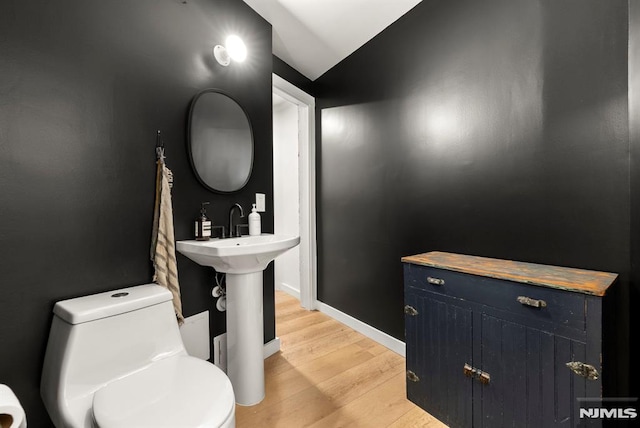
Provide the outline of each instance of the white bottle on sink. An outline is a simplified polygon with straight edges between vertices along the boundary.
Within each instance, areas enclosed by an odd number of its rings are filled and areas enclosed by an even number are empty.
[[[261,219],[260,215],[257,211],[255,202],[252,206],[252,210],[248,217],[249,231],[249,236],[261,235]]]

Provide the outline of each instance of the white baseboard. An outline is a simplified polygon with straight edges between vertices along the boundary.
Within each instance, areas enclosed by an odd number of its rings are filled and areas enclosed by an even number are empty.
[[[329,316],[353,329],[402,356],[406,357],[406,350],[405,343],[357,319],[334,308],[322,302],[317,301],[316,306],[320,312],[324,313]]]
[[[279,290],[283,291],[299,300],[300,300],[300,290],[297,289],[285,283],[281,282],[282,283],[277,284],[276,288]]]
[[[276,338],[272,340],[265,344],[264,343],[263,354],[264,359],[265,359],[276,353],[280,351],[280,342],[281,344],[279,337],[276,337]]]

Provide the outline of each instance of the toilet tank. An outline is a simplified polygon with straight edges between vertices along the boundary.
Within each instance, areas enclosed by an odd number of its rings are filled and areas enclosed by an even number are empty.
[[[54,315],[48,341],[41,382],[41,393],[47,409],[52,413],[52,408],[73,406],[73,400],[87,400],[95,391],[111,381],[136,371],[157,360],[176,355],[186,355],[173,308],[171,292],[156,284],[145,284],[127,288],[57,302],[53,308]]]

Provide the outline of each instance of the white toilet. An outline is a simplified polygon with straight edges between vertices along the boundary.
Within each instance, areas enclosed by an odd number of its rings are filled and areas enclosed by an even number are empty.
[[[210,363],[188,355],[183,344],[175,316],[170,292],[157,284],[147,284],[58,302],[53,309],[54,314],[45,357],[40,389],[45,406],[56,428],[122,428],[169,427],[174,428],[235,427],[235,399],[231,382],[222,370]]]

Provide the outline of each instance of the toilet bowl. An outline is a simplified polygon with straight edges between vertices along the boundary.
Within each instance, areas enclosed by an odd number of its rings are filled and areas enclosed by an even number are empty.
[[[228,428],[235,427],[235,397],[231,383],[225,373],[211,363],[188,355],[184,347],[174,313],[170,292],[156,283],[137,286],[56,302],[44,363],[40,389],[45,406],[56,428],[143,428],[147,427],[196,428],[205,427]]]

